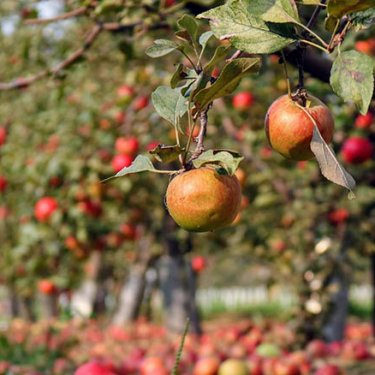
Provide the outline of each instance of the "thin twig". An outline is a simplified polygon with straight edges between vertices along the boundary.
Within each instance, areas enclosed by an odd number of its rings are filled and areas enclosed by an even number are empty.
[[[24,21],[24,24],[29,25],[35,25],[46,24],[62,20],[64,20],[78,16],[85,14],[87,10],[87,7],[80,7],[69,12],[59,15],[55,17],[42,19],[36,18],[32,19],[28,19]]]
[[[206,134],[208,122],[208,112],[209,108],[207,108],[199,114],[200,126],[200,130],[198,135],[196,139],[197,139],[197,144],[195,149],[192,155],[190,160],[194,160],[198,158],[204,151],[204,138]]]

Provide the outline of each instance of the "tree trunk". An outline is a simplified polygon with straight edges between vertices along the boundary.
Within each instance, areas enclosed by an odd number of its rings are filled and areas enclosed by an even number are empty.
[[[120,325],[131,322],[137,319],[139,315],[144,295],[146,282],[145,277],[146,272],[153,260],[150,250],[152,238],[144,233],[144,228],[140,226],[139,230],[141,234],[138,243],[138,250],[137,252],[138,256],[135,262],[131,267],[129,275],[123,286],[120,296],[118,308],[113,318],[113,324]]]
[[[57,299],[57,295],[48,295],[41,293],[38,296],[38,298],[39,312],[43,320],[44,319],[51,319],[56,317],[58,313]]]
[[[195,300],[195,293],[196,285],[191,268],[184,259],[184,252],[191,250],[191,244],[189,239],[184,243],[178,241],[175,235],[176,225],[170,217],[166,215],[164,226],[164,231],[167,254],[160,259],[159,268],[160,285],[163,295],[165,310],[165,315],[166,325],[169,330],[181,333],[185,328],[187,319],[190,319],[190,330],[195,333],[200,334],[201,330],[200,321]]]
[[[86,273],[86,277],[83,281],[79,289],[75,291],[72,297],[71,304],[72,313],[77,316],[84,318],[87,318],[91,316],[94,310],[94,305],[96,298],[98,290],[98,283],[97,279],[101,263],[101,254],[98,250],[91,253],[91,254],[87,264]]]

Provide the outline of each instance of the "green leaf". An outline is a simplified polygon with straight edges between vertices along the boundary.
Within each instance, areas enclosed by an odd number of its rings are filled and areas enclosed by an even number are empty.
[[[353,178],[344,168],[337,160],[333,150],[329,146],[324,140],[320,132],[318,127],[314,124],[312,140],[311,139],[310,147],[316,158],[319,164],[320,169],[324,177],[333,182],[346,188],[351,191],[355,188],[356,184],[355,180]]]
[[[267,22],[281,23],[300,22],[297,8],[295,4],[290,0],[265,0],[261,1],[249,1],[249,9],[253,15],[257,16]]]
[[[360,11],[368,9],[375,7],[374,0],[330,0],[328,3],[327,10],[328,14],[334,16],[338,18],[351,13]]]
[[[340,22],[340,19],[330,15],[325,20],[325,29],[332,33],[335,31],[337,23]]]
[[[172,41],[164,39],[159,39],[154,41],[154,45],[150,47],[146,50],[146,54],[151,57],[155,58],[159,57],[164,56],[175,50],[179,48],[179,45]]]
[[[374,64],[372,58],[357,51],[351,50],[342,53],[338,55],[333,64],[331,71],[330,83],[334,92],[338,95],[345,101],[353,101],[362,114],[366,114],[373,94],[374,88],[373,70]]]
[[[173,89],[167,86],[159,86],[152,94],[152,102],[157,112],[160,116],[168,121],[175,126],[178,124],[178,119],[186,113],[187,109],[186,99],[181,95],[181,89],[179,88]]]
[[[204,72],[208,74],[210,74],[213,69],[214,69],[216,65],[219,61],[223,60],[224,57],[226,57],[229,47],[227,46],[218,46],[215,51],[212,57],[209,62],[208,62],[204,68]]]
[[[215,8],[199,15],[198,18],[202,18],[209,19],[211,28],[217,38],[223,40],[228,39],[234,47],[246,52],[251,53],[269,54],[280,50],[284,48],[295,41],[296,37],[290,25],[267,23],[251,13],[251,7],[248,0],[231,0],[224,5]]]
[[[186,30],[190,36],[192,42],[194,43],[197,41],[198,35],[198,25],[194,18],[191,16],[186,14],[180,18],[177,22],[178,27],[182,30]]]
[[[146,171],[157,171],[153,165],[149,158],[143,155],[138,155],[133,162],[129,167],[125,167],[114,176],[115,177],[120,177],[129,174],[134,173],[138,173]]]
[[[215,99],[232,93],[237,87],[243,76],[250,73],[259,72],[261,60],[258,58],[239,58],[227,63],[224,67],[220,75],[213,85],[201,90],[195,95],[193,99],[196,105],[201,108],[205,107]]]
[[[199,43],[202,47],[203,49],[205,48],[207,43],[212,36],[214,35],[212,31],[208,31],[204,33],[199,37]]]
[[[199,168],[206,164],[218,164],[226,170],[229,175],[233,175],[238,167],[240,163],[244,158],[236,153],[232,153],[228,151],[222,151],[216,152],[213,150],[209,150],[202,153],[197,159],[193,160],[193,164],[195,168]]]
[[[164,162],[166,163],[171,162],[178,159],[179,156],[184,150],[185,149],[177,145],[173,146],[165,146],[160,144],[148,153],[152,155],[160,162]]]
[[[350,19],[357,31],[361,29],[369,27],[375,24],[375,6],[374,8],[368,9],[364,11],[356,12],[350,15]]]
[[[302,0],[298,1],[298,3],[302,3],[302,5],[317,5],[321,4],[321,0]]]
[[[179,82],[184,79],[183,74],[184,74],[183,70],[184,66],[183,64],[179,64],[175,72],[172,76],[170,82],[171,87],[172,89],[176,88]]]

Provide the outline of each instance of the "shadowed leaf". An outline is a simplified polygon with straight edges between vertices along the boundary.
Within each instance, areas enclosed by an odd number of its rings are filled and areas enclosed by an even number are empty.
[[[179,156],[184,150],[185,149],[177,145],[173,146],[169,146],[159,145],[149,152],[152,155],[160,162],[164,162],[166,163],[171,162],[178,159]]]

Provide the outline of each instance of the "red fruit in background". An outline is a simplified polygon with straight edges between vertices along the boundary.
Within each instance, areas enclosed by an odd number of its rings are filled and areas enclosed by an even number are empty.
[[[340,370],[338,366],[329,364],[327,364],[322,366],[313,374],[316,375],[340,375]]]
[[[220,362],[218,358],[215,356],[208,356],[210,357],[205,357],[200,359],[195,365],[193,369],[193,375],[216,375],[220,366]]]
[[[321,340],[317,339],[310,342],[309,343],[306,348],[306,351],[310,357],[315,358],[321,358],[326,356],[328,351],[327,345]]]
[[[340,208],[332,211],[328,213],[328,219],[333,225],[337,225],[344,222],[349,218],[349,214],[348,210],[344,208]]]
[[[7,218],[10,214],[10,210],[5,206],[0,206],[0,220],[3,220]]]
[[[138,111],[148,106],[149,100],[148,96],[140,96],[136,98],[133,103],[133,107],[135,111]]]
[[[191,261],[191,265],[193,270],[198,273],[202,271],[206,268],[207,264],[206,259],[202,256],[194,256]]]
[[[119,112],[116,112],[115,116],[115,120],[119,125],[120,123],[120,125],[124,123],[126,118],[126,113],[123,111],[118,111]]]
[[[357,116],[354,123],[356,128],[363,129],[370,127],[374,120],[374,115],[370,112],[368,112],[368,113],[364,115],[360,114]]]
[[[360,164],[372,158],[373,150],[373,146],[371,142],[366,138],[354,136],[347,139],[344,143],[341,150],[342,156],[345,162],[352,164]]]
[[[234,108],[243,111],[249,108],[253,105],[254,101],[254,96],[249,92],[242,92],[237,94],[233,97],[232,104]]]
[[[355,49],[360,52],[370,55],[374,55],[375,53],[375,38],[372,38],[372,39],[356,41],[355,44]]]
[[[116,172],[116,173],[123,169],[124,167],[128,167],[132,164],[133,160],[132,156],[128,155],[118,154],[120,155],[115,155],[112,160],[111,164],[114,172]]]
[[[130,240],[135,240],[137,237],[137,230],[136,226],[133,225],[128,223],[125,223],[120,226],[120,232],[124,235],[125,239]]]
[[[0,192],[4,192],[6,190],[8,182],[7,184],[7,182],[6,178],[2,176],[0,176]]]
[[[159,141],[152,141],[148,143],[146,147],[147,152],[148,151],[151,151],[155,149],[160,143]]]
[[[298,366],[292,363],[286,358],[279,358],[275,363],[273,369],[273,375],[299,375],[300,373]]]
[[[285,157],[289,159],[298,161],[311,159],[314,155],[310,148],[310,144],[313,133],[314,124],[310,117],[314,119],[324,140],[329,144],[332,140],[334,125],[334,121],[330,111],[326,105],[318,99],[310,95],[308,99],[311,103],[309,107],[302,108],[287,95],[283,95],[274,101],[267,111],[265,122],[265,130],[269,143],[273,149]]]
[[[116,374],[108,365],[102,364],[98,362],[90,362],[80,366],[74,373],[74,375],[116,375]]]
[[[6,141],[7,135],[7,131],[5,127],[0,127],[0,146],[4,144]]]
[[[135,137],[120,137],[116,139],[115,146],[116,151],[120,154],[128,155],[132,156],[138,152],[139,148],[139,142],[137,138]]]
[[[41,222],[46,222],[58,208],[58,204],[55,198],[47,196],[42,198],[35,204],[34,209],[34,214],[37,220]]]
[[[102,149],[98,151],[98,155],[101,160],[101,161],[105,162],[109,162],[107,161],[111,160],[112,155],[111,154],[108,150],[104,149]]]
[[[249,373],[249,369],[247,365],[243,360],[235,359],[227,359],[221,364],[219,368],[218,375],[248,375]]]
[[[256,356],[251,356],[249,360],[248,361],[249,375],[261,375],[263,374],[262,369],[262,360],[260,357]]]
[[[165,7],[169,7],[175,4],[175,0],[165,0]]]
[[[43,279],[38,282],[38,290],[42,293],[46,295],[51,295],[55,293],[56,292],[56,288],[55,284],[51,281],[47,279]]]
[[[169,373],[165,367],[164,362],[161,358],[157,357],[147,357],[149,358],[145,358],[141,365],[140,372],[141,375],[169,375]]]
[[[101,202],[88,199],[86,199],[78,203],[78,205],[81,211],[86,214],[93,217],[99,217],[102,213],[102,207]]]
[[[120,98],[129,98],[133,96],[135,92],[133,88],[130,86],[125,84],[118,87],[117,92],[117,96]]]
[[[75,250],[79,248],[80,246],[79,241],[73,236],[69,236],[65,239],[64,243],[67,249],[71,250]]]

